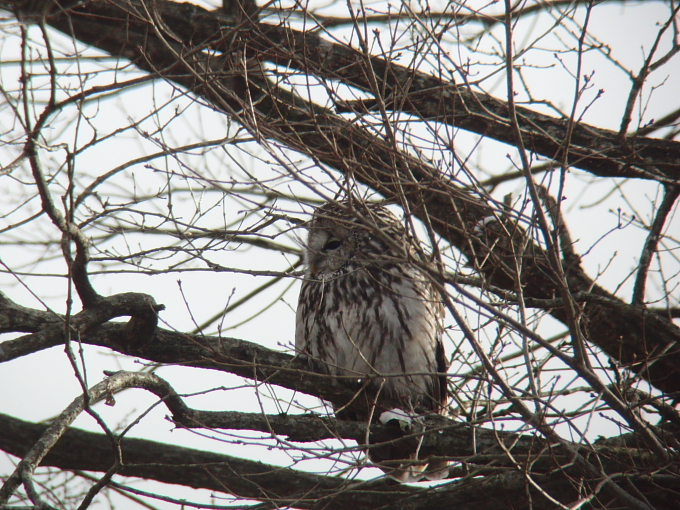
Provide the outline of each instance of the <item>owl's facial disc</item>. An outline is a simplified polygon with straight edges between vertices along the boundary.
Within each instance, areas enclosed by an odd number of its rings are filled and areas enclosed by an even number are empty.
[[[310,274],[313,277],[320,275],[330,275],[341,269],[348,261],[351,258],[354,247],[354,243],[349,230],[335,225],[333,228],[318,228],[311,231],[309,236],[307,248],[307,261]]]

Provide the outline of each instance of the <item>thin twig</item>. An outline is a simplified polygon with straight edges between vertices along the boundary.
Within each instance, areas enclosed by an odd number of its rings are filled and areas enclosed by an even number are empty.
[[[656,253],[662,230],[670,213],[671,212],[680,193],[680,186],[665,187],[664,196],[652,224],[640,257],[638,273],[636,279],[632,299],[632,305],[642,305],[644,302],[647,277],[654,253]]]

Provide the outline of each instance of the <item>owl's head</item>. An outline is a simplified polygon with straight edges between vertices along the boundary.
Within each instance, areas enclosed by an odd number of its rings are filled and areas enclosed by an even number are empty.
[[[335,275],[344,268],[353,265],[359,267],[389,259],[390,241],[402,244],[404,236],[404,230],[400,221],[387,209],[377,204],[364,203],[355,205],[348,202],[329,202],[316,209],[312,219],[308,225],[309,234],[305,249],[305,257],[308,275],[314,278],[323,278]]]

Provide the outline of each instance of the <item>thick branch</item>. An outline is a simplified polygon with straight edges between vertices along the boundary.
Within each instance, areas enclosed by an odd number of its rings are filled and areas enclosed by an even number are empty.
[[[332,496],[331,508],[347,508],[350,500],[360,494],[372,508],[378,507],[380,501],[387,501],[420,491],[403,485],[395,487],[383,480],[365,484],[354,484],[340,479],[313,475],[215,453],[206,452],[138,439],[124,438],[121,442],[124,464],[119,474],[169,483],[230,493],[244,498],[270,500],[281,506],[292,505],[302,508],[312,508],[314,499]],[[63,469],[97,471],[106,471],[114,462],[110,441],[106,436],[70,428],[44,459],[42,465],[55,466]],[[0,449],[22,458],[46,430],[46,425],[33,424],[0,414]],[[304,494],[311,491],[310,498],[304,501]],[[368,489],[372,491],[362,495]],[[343,487],[348,491],[343,493]]]
[[[124,438],[121,442],[124,464],[119,474],[232,494],[244,498],[270,501],[273,505],[344,510],[351,507],[356,510],[385,508],[434,509],[453,508],[467,510],[483,508],[528,508],[527,488],[532,491],[534,509],[555,509],[554,504],[542,499],[531,487],[527,487],[525,477],[517,471],[480,479],[471,477],[442,487],[437,490],[393,484],[383,478],[368,482],[350,481],[304,473],[210,452],[206,452],[138,439]],[[106,471],[115,460],[107,436],[70,428],[44,459],[42,465],[71,470]],[[0,449],[19,457],[24,456],[44,432],[47,426],[25,422],[0,413]],[[677,477],[652,475],[648,477],[619,477],[622,483],[632,482],[660,510],[677,509]],[[588,490],[582,486],[575,488],[564,474],[559,472],[552,476],[535,475],[546,492],[564,503],[576,501],[581,497],[578,490]]]
[[[81,342],[110,348],[122,353],[160,363],[176,364],[229,372],[260,383],[265,382],[316,396],[342,406],[349,402],[355,403],[352,407],[365,415],[366,395],[362,392],[357,399],[357,390],[352,384],[332,383],[328,376],[310,371],[306,360],[238,339],[184,334],[158,328],[150,341],[142,344],[127,342],[128,329],[124,323],[105,323],[95,330],[81,335]],[[366,425],[312,416],[293,417],[285,415],[268,419],[260,415],[248,415],[240,413],[199,411],[187,408],[170,387],[154,391],[161,399],[173,395],[166,403],[179,425],[188,427],[249,429],[285,435],[292,441],[311,441],[334,437],[351,439],[363,444],[366,436]],[[505,450],[498,450],[498,441],[502,439],[516,455],[539,455],[544,447],[535,438],[481,429],[473,429],[468,425],[433,416],[425,419],[426,428],[442,430],[440,434],[425,435],[423,449],[473,463],[485,463],[483,459],[503,457]],[[387,426],[371,425],[371,443],[394,440],[395,436]],[[52,337],[43,337],[42,349],[63,343],[61,330],[54,329]],[[17,344],[26,340],[19,339],[0,343],[0,352],[18,352]],[[609,459],[611,470],[625,469],[614,459],[618,456],[605,452],[604,457]],[[637,454],[629,453],[621,457],[623,463],[628,458],[632,460]],[[560,455],[558,450],[552,450],[551,456],[554,461]]]
[[[258,59],[297,69],[327,79],[336,79],[372,94],[371,76],[378,80],[385,97],[380,98],[388,108],[411,113],[421,118],[449,124],[514,146],[514,138],[509,129],[509,114],[507,104],[499,99],[415,70],[396,65],[386,58],[374,57],[369,59],[370,69],[366,69],[366,59],[358,50],[323,39],[317,32],[301,32],[283,26],[260,23],[249,35],[248,46],[257,53]],[[569,164],[603,177],[632,177],[672,182],[680,179],[680,142],[638,137],[621,142],[618,133],[581,123],[575,123],[566,160]],[[225,45],[232,43],[232,37],[224,37],[224,21],[219,16],[194,5],[165,1],[155,3],[159,17],[190,47],[203,43],[226,53],[236,49]],[[517,107],[518,122],[527,148],[549,159],[560,159],[569,119],[558,119],[535,112],[527,108]],[[82,14],[116,10],[113,4],[107,9],[102,2],[92,2],[83,9]],[[101,47],[103,41],[99,30],[96,41],[93,34],[80,33],[82,41]],[[371,103],[363,103],[362,109],[371,108]],[[55,18],[53,22],[59,29],[61,22]]]
[[[379,57],[370,58],[371,71],[363,67],[363,61],[357,51],[346,46],[330,43],[314,33],[303,33],[276,26],[260,24],[263,42],[258,38],[253,40],[263,59],[270,59],[281,65],[293,66],[310,73],[310,64],[316,66],[315,73],[330,79],[337,79],[368,92],[372,92],[367,76],[371,72],[379,79],[386,98],[382,98],[388,109],[399,110],[427,120],[449,124],[514,146],[514,139],[510,129],[508,103],[492,96],[410,69],[399,66]],[[570,165],[602,177],[627,177],[658,180],[671,183],[680,179],[680,142],[641,137],[629,138],[622,143],[616,132],[581,123],[575,123],[565,161]],[[567,118],[559,119],[542,114],[523,107],[517,107],[518,123],[527,149],[551,160],[560,159],[569,122]],[[361,113],[377,107],[377,101],[363,101],[359,103],[346,103],[348,110]]]

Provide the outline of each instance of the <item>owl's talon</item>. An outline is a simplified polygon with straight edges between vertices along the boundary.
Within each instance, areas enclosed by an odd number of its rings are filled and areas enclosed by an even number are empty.
[[[417,415],[413,413],[409,413],[401,409],[396,408],[389,411],[385,411],[380,415],[379,420],[382,424],[387,425],[390,421],[395,420],[399,426],[402,431],[406,431],[410,429],[412,425],[414,418],[417,418]]]
[[[497,221],[497,217],[492,215],[493,216],[488,216],[478,221],[475,225],[473,229],[473,234],[477,236],[483,235],[485,231],[485,227],[490,223],[494,221]]]

